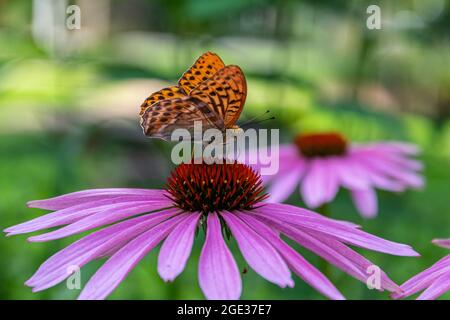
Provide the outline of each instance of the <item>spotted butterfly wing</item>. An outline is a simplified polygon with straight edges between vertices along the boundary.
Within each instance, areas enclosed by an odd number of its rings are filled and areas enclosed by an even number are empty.
[[[225,67],[225,65],[221,59],[217,54],[210,52],[206,52],[196,60],[196,61],[182,76],[178,82],[178,86],[184,90],[188,94],[202,82],[207,80],[215,74],[221,69]]]
[[[141,123],[145,135],[166,140],[170,140],[173,131],[180,128],[187,129],[193,136],[194,123],[200,120],[203,129],[216,128],[223,125],[223,121],[211,110],[207,104],[193,97],[185,96],[180,98],[176,98],[159,101],[155,103],[142,114]]]
[[[149,107],[156,102],[166,99],[177,98],[181,98],[185,96],[201,82],[206,80],[215,74],[219,70],[225,66],[222,60],[217,54],[210,52],[206,52],[199,57],[196,61],[182,76],[178,81],[178,85],[165,88],[158,91],[149,96],[142,104],[140,108],[140,115],[142,116]]]
[[[164,88],[156,92],[151,95],[141,104],[140,111],[140,116],[142,116],[146,110],[152,106],[156,102],[168,99],[178,98],[182,98],[186,96],[186,94],[183,89],[177,86],[169,86],[171,87]]]
[[[167,140],[170,138],[172,131],[178,128],[185,128],[192,132],[195,121],[201,121],[203,129],[216,128],[223,131],[234,126],[240,115],[246,99],[246,82],[243,72],[239,67],[231,65],[225,67],[222,61],[216,54],[208,52],[200,57],[189,70],[185,72],[179,81],[179,85],[162,89],[148,97],[141,106],[141,125],[146,135]]]
[[[242,71],[238,66],[230,65],[218,70],[218,72],[210,78],[200,83],[195,89],[190,92],[190,96],[197,98],[207,104],[219,117],[223,119],[224,124],[224,128],[220,128],[221,130],[233,127],[238,119],[245,103],[247,93],[247,89],[245,77]]]

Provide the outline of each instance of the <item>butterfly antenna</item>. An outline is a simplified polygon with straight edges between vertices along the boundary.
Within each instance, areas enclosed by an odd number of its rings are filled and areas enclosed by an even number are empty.
[[[259,124],[266,121],[270,120],[274,120],[275,118],[275,116],[273,116],[268,118],[262,119],[257,119],[262,117],[261,116],[258,116],[248,121],[241,125],[243,126],[241,127],[245,126]],[[265,115],[270,112],[269,110],[264,113],[264,115]]]
[[[268,114],[269,112],[270,114],[270,110],[266,110],[262,115],[259,115],[252,118],[243,123],[241,126],[245,126],[249,124],[255,123],[255,121],[257,121],[261,118]]]

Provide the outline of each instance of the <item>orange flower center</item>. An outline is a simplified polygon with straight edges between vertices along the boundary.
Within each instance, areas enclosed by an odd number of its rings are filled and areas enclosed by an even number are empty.
[[[224,159],[224,164],[208,164],[204,163],[198,164],[181,164],[172,171],[166,183],[166,189],[177,206],[184,210],[203,213],[216,212],[221,210],[252,209],[254,205],[267,197],[263,192],[262,182],[259,174],[247,165],[237,163],[227,164]]]
[[[330,132],[326,133],[304,134],[298,135],[293,142],[298,146],[299,150],[303,156],[311,158],[316,157],[323,157],[335,155],[344,155],[347,151],[347,142],[345,138],[340,134],[335,132]]]

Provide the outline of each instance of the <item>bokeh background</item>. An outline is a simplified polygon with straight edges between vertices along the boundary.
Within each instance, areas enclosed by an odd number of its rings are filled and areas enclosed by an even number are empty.
[[[429,243],[435,237],[450,237],[450,67],[450,3],[444,0],[390,1],[347,1],[239,0],[214,1],[208,0],[134,0],[128,1],[0,0],[0,229],[40,215],[43,211],[25,208],[25,201],[49,197],[82,189],[108,187],[161,187],[171,169],[169,143],[144,138],[138,124],[139,105],[151,93],[168,84],[173,84],[181,74],[202,52],[210,50],[218,53],[227,64],[238,64],[246,73],[249,90],[246,106],[241,119],[245,120],[270,109],[277,119],[259,125],[263,127],[281,128],[281,142],[290,142],[295,134],[308,130],[339,130],[353,141],[371,141],[381,139],[405,140],[421,145],[427,186],[422,190],[396,194],[379,192],[379,218],[366,221],[359,217],[346,192],[342,190],[331,208],[334,218],[353,220],[372,233],[392,240],[410,244],[422,254],[421,258],[394,257],[370,252],[364,253],[400,284],[449,252]],[[22,284],[48,256],[78,237],[46,243],[26,243],[26,236],[0,237],[0,299],[73,299],[80,291],[67,289],[64,283],[40,293],[34,293]],[[197,263],[202,239],[198,239],[193,254],[184,273],[172,284],[164,284],[156,272],[157,249],[144,259],[109,298],[114,299],[203,299],[197,283]],[[250,271],[244,275],[243,299],[323,299],[320,295],[296,277],[295,289],[280,289]],[[336,269],[332,269],[332,280],[345,296],[352,299],[388,299],[388,294],[369,290],[361,283]],[[382,30],[370,30],[366,28],[367,6],[374,3],[381,7]],[[81,30],[66,29],[66,7],[76,3],[81,9]],[[102,261],[94,261],[82,269],[82,285],[94,273]],[[321,266],[320,258],[299,249],[314,265]],[[233,239],[229,244],[244,267]],[[296,194],[287,202],[302,205]]]

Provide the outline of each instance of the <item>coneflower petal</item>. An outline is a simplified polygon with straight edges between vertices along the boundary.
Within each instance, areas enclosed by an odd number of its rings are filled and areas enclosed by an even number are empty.
[[[200,217],[200,213],[192,213],[186,220],[185,222],[176,226],[168,236],[161,247],[158,258],[158,272],[164,281],[173,281],[183,270],[190,255],[194,240],[195,231]]]
[[[301,192],[304,202],[310,207],[315,208],[333,199],[338,189],[337,179],[334,173],[334,170],[330,171],[328,165],[327,159],[318,159],[311,159],[308,169],[301,184]]]
[[[359,161],[358,165],[365,173],[367,177],[370,181],[372,185],[380,189],[395,192],[403,192],[406,188],[405,184],[388,176],[384,173],[371,167],[371,166]]]
[[[112,199],[119,197],[134,196],[145,196],[153,198],[164,198],[165,190],[152,189],[120,188],[107,188],[105,189],[91,189],[79,191],[63,195],[48,199],[30,201],[26,204],[30,207],[51,210],[59,210],[76,205],[99,200]]]
[[[97,271],[88,282],[81,293],[78,299],[100,300],[106,298],[121,282],[126,276],[141,259],[165,238],[170,231],[178,224],[183,222],[188,216],[187,214],[182,214],[174,217],[161,223],[132,240],[105,262]]]
[[[239,270],[235,261],[222,236],[221,225],[218,217],[216,213],[209,213],[207,220],[207,228],[205,242],[203,246],[199,261],[199,268],[198,272],[199,284],[207,299],[214,300],[224,299],[229,300],[239,299],[242,289],[242,284]]]
[[[36,236],[29,237],[28,240],[32,242],[43,242],[62,238],[98,227],[106,225],[135,215],[158,210],[169,207],[172,203],[168,201],[162,201],[160,202],[155,202],[151,203],[145,202],[135,202],[133,205],[128,203],[113,207],[88,216],[84,218],[57,230],[46,233]]]
[[[267,280],[279,285],[280,287],[293,286],[294,284],[289,269],[284,261],[269,242],[254,231],[234,214],[224,211],[221,214],[236,240],[240,250],[250,267]]]
[[[299,183],[299,179],[300,179],[304,171],[304,167],[300,166],[295,166],[288,171],[283,174],[278,176],[276,180],[270,185],[268,192],[270,196],[267,200],[267,202],[279,202],[284,200],[289,197],[289,196],[295,189]]]
[[[388,161],[383,161],[383,158],[365,154],[354,154],[354,158],[359,159],[360,163],[364,163],[364,166],[369,167],[398,181],[406,186],[414,188],[419,188],[423,187],[424,182],[423,177],[419,174],[411,170],[407,170],[403,167]]]
[[[446,273],[450,273],[450,254],[437,262],[432,266],[416,275],[401,285],[402,292],[392,295],[393,298],[397,299],[406,297],[416,293],[428,287],[441,276]]]
[[[284,221],[303,229],[326,234],[342,242],[368,249],[385,253],[402,256],[418,256],[419,254],[412,249],[409,245],[393,242],[373,235],[356,228],[349,227],[344,224],[333,222],[333,219],[324,219],[321,221],[317,219],[309,219],[305,217],[304,219],[299,219],[288,214],[279,213],[274,211],[272,214],[267,214],[266,211],[258,210],[255,214],[262,215],[268,220],[278,219]],[[266,210],[270,210],[272,204],[267,204],[264,209]]]
[[[432,300],[437,298],[443,294],[450,290],[450,272],[447,272],[435,280],[417,299],[418,300]]]
[[[162,201],[169,203],[168,199],[157,199],[146,197],[145,199],[141,196],[126,196],[119,198],[98,200],[84,203],[56,211],[17,225],[8,228],[4,230],[9,235],[22,234],[72,223],[99,212],[106,210],[115,210],[115,208],[121,208],[124,206],[133,206],[137,204],[160,202]]]
[[[351,190],[354,189],[364,189],[370,187],[371,181],[365,171],[359,165],[356,161],[353,161],[351,156],[347,155],[343,157],[330,157],[329,160],[333,165],[334,170],[338,180],[342,186]]]
[[[278,251],[286,261],[292,270],[302,279],[318,291],[331,299],[337,300],[341,300],[345,299],[342,295],[326,277],[317,269],[307,261],[297,252],[284,242],[279,237],[271,228],[255,218],[251,214],[241,213],[238,216],[257,232],[271,243],[273,247],[277,249]]]
[[[400,154],[409,155],[416,155],[420,153],[421,149],[417,145],[405,142],[395,141],[388,141],[384,142],[378,142],[372,143],[361,147],[380,150],[384,150],[390,152],[395,152]]]
[[[441,247],[450,249],[450,239],[435,239],[431,242]]]
[[[281,221],[278,222],[272,221],[274,227],[279,230],[287,236],[309,250],[313,252],[350,275],[359,280],[365,282],[370,275],[367,268],[374,265],[374,264],[350,248],[329,236],[313,234],[295,228],[286,224]],[[384,289],[395,292],[400,290],[399,286],[387,277],[384,272],[380,272],[381,279],[381,290]]]
[[[322,221],[324,220],[332,223],[341,224],[347,226],[351,228],[361,228],[361,226],[348,221],[333,219],[324,216],[316,212],[306,209],[287,204],[271,203],[269,205],[265,205],[258,207],[258,212],[270,214],[275,211],[277,214],[284,215],[291,218],[296,220],[305,218],[309,219],[313,221]]]
[[[377,214],[378,209],[378,205],[377,198],[375,190],[371,188],[366,188],[368,189],[352,190],[351,193],[352,199],[355,206],[364,218],[374,218]]]
[[[101,256],[113,248],[122,247],[129,241],[161,222],[179,213],[179,209],[171,209],[165,211],[149,214],[121,222],[110,226],[95,232],[75,242],[69,246],[55,254],[42,264],[36,272],[26,283],[29,286],[33,287],[33,291],[39,291],[55,285],[70,276],[69,269],[75,267],[80,268],[88,262]]]

